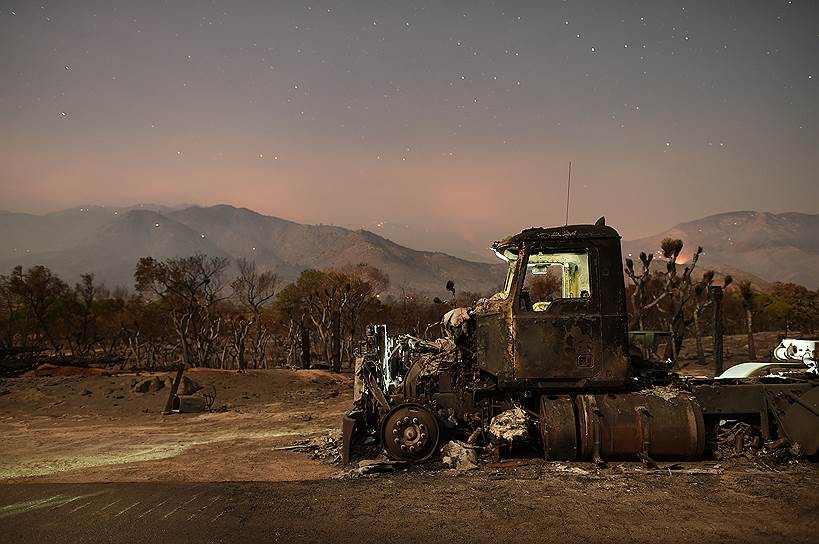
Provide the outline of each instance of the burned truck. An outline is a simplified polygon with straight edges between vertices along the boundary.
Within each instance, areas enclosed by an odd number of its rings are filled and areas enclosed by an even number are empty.
[[[501,291],[469,308],[453,308],[442,320],[445,337],[432,341],[407,335],[389,336],[384,325],[371,325],[357,364],[354,406],[343,418],[343,459],[348,462],[352,444],[361,439],[379,443],[390,459],[421,462],[435,456],[445,439],[480,440],[498,455],[505,441],[490,431],[498,416],[517,417],[534,429],[531,442],[547,460],[630,458],[702,458],[718,422],[731,418],[754,421],[767,439],[782,435],[812,456],[819,447],[819,382],[807,367],[784,376],[717,380],[683,378],[671,371],[671,362],[647,360],[630,346],[620,235],[601,218],[596,224],[529,229],[491,245],[494,252],[509,266]]]

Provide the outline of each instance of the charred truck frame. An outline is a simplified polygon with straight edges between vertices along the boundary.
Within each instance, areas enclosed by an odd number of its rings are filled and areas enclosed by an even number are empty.
[[[728,380],[682,378],[670,371],[670,363],[644,360],[637,351],[630,351],[620,235],[601,218],[596,224],[529,229],[492,245],[494,252],[509,265],[502,291],[470,308],[455,308],[443,317],[446,338],[430,341],[406,335],[389,337],[384,326],[371,326],[357,364],[354,407],[343,419],[344,460],[348,462],[352,443],[363,436],[379,441],[391,459],[422,462],[436,454],[445,435],[474,442],[479,435],[498,453],[504,442],[490,433],[494,417],[514,409],[539,429],[537,443],[548,460],[623,458],[695,458],[703,456],[715,424],[721,419],[756,419],[766,439],[778,434],[800,444],[806,454],[815,454],[819,445],[819,384],[812,373],[798,370],[787,377]],[[550,273],[559,293],[546,296],[536,280]]]

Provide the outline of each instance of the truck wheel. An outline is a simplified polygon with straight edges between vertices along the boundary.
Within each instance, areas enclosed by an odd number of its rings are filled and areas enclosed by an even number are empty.
[[[389,411],[382,420],[380,432],[382,443],[391,459],[415,462],[425,461],[430,458],[437,449],[440,434],[437,417],[422,405],[407,403],[398,405]]]

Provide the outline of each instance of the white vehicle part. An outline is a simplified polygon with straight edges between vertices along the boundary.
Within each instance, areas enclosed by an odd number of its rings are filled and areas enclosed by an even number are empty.
[[[741,363],[730,368],[725,371],[715,379],[738,379],[765,376],[776,376],[773,372],[785,370],[792,370],[804,368],[804,364],[791,361],[789,362],[753,362]]]
[[[787,338],[782,340],[779,346],[774,349],[774,358],[781,361],[800,361],[807,366],[810,373],[819,375],[819,340],[813,339],[797,339]]]
[[[781,361],[803,361],[806,359],[811,359],[816,360],[817,348],[819,344],[819,340],[810,340],[785,338],[781,341],[780,345],[775,348],[773,353],[776,360]]]

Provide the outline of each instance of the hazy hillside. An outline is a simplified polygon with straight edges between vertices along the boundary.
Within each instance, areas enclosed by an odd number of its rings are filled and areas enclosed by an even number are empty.
[[[502,284],[504,270],[503,265],[471,262],[441,253],[417,251],[401,246],[368,231],[354,231],[340,227],[323,225],[305,225],[259,214],[247,209],[221,205],[206,208],[194,207],[174,209],[145,206],[130,208],[79,208],[41,216],[0,211],[0,226],[5,234],[1,246],[0,270],[5,272],[15,265],[45,264],[70,281],[75,281],[83,272],[93,272],[109,285],[131,285],[134,266],[139,257],[149,255],[159,258],[188,255],[198,252],[235,258],[242,256],[254,259],[260,266],[275,268],[285,280],[294,280],[304,268],[329,268],[365,262],[386,272],[390,278],[392,291],[414,290],[443,295],[445,282],[452,278],[460,289],[487,293]]]
[[[700,260],[704,265],[741,273],[746,272],[759,277],[766,281],[788,281],[802,284],[812,289],[819,288],[819,215],[795,213],[772,214],[764,212],[743,211],[716,215],[678,225],[669,230],[651,237],[624,242],[623,247],[624,253],[644,251],[656,251],[664,237],[681,238],[685,244],[683,258],[688,259],[698,244],[705,250]]]
[[[79,208],[43,215],[0,212],[0,272],[5,272],[15,265],[45,264],[70,281],[76,281],[81,273],[92,271],[109,285],[131,286],[134,266],[140,257],[150,255],[159,258],[189,255],[198,252],[234,258],[242,256],[254,259],[261,266],[274,268],[285,280],[292,281],[306,268],[329,268],[365,262],[388,273],[393,293],[416,290],[443,296],[446,281],[453,278],[459,289],[488,293],[502,284],[504,265],[473,262],[437,252],[413,250],[366,230],[354,230],[328,225],[307,225],[260,214],[248,209],[228,206],[169,208],[160,206],[140,205],[126,208],[98,207]],[[739,212],[713,216],[682,224],[654,236],[623,243],[624,256],[657,249],[665,236],[684,239],[683,261],[689,258],[697,244],[705,248],[700,271],[710,268],[761,284],[772,281],[793,281],[814,288],[819,287],[819,215]]]

